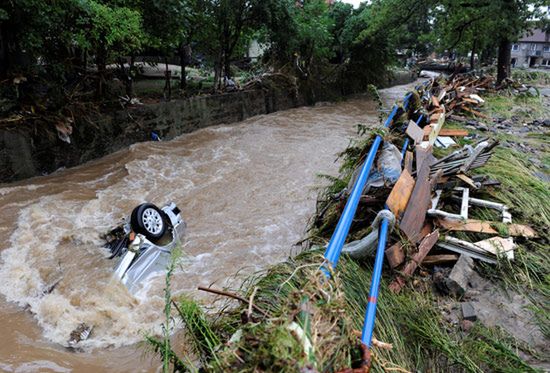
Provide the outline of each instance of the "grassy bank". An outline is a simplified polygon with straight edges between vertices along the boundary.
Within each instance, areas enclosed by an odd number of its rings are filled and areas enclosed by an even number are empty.
[[[242,300],[213,316],[204,314],[195,302],[187,298],[176,300],[177,314],[184,322],[192,348],[172,345],[157,343],[157,350],[165,360],[175,362],[180,370],[189,370],[257,372],[332,372],[360,365],[362,356],[358,341],[368,297],[371,274],[371,261],[359,263],[344,256],[340,261],[336,272],[329,281],[319,269],[323,261],[321,244],[329,240],[342,207],[340,192],[347,186],[360,159],[370,145],[373,133],[363,130],[361,135],[342,155],[341,178],[331,178],[331,184],[320,195],[317,214],[312,222],[310,249],[249,279],[231,294],[240,296]],[[461,300],[436,292],[432,280],[432,267],[421,267],[398,295],[387,288],[397,273],[384,268],[374,338],[392,345],[392,350],[376,346],[372,350],[372,369],[377,372],[387,371],[474,372],[499,371],[537,371],[532,365],[549,360],[543,351],[515,337],[516,331],[495,326],[489,327],[478,321],[467,328],[456,319],[456,308]],[[529,304],[527,311],[534,318],[541,333],[549,339],[550,256],[547,250],[549,239],[547,228],[550,224],[550,187],[534,174],[538,171],[525,155],[506,147],[499,147],[489,163],[475,172],[500,180],[502,186],[485,190],[484,197],[507,204],[510,208],[515,223],[529,224],[536,229],[540,237],[532,240],[518,240],[514,260],[500,259],[497,265],[478,264],[475,271],[496,290],[525,297]],[[488,96],[484,112],[490,116],[506,114],[506,107],[511,108],[517,97],[502,95]],[[349,239],[363,237],[369,230],[369,216],[379,207],[360,206]],[[471,217],[484,220],[495,220],[492,211],[476,209]],[[487,238],[484,234],[462,233],[456,237],[474,241]],[[545,113],[542,101],[532,101],[533,109]],[[445,128],[462,127],[461,123],[449,123]],[[384,133],[385,139],[391,139],[391,135]],[[532,141],[547,141],[542,137]],[[467,143],[475,140],[459,140]]]

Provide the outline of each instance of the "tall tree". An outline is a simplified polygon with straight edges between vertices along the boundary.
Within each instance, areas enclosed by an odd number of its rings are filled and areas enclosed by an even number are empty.
[[[144,41],[141,14],[137,11],[124,6],[107,5],[94,0],[90,0],[85,3],[84,12],[81,18],[77,21],[80,27],[75,39],[79,47],[86,53],[94,56],[98,74],[97,93],[101,98],[105,91],[105,84],[106,66],[109,61],[117,61],[119,57],[125,56],[140,49]]]
[[[442,48],[449,49],[456,49],[464,53],[469,50],[471,54],[471,64],[473,68],[475,52],[497,47],[497,84],[510,76],[510,58],[511,42],[516,40],[530,28],[535,27],[534,20],[540,17],[540,7],[546,0],[462,0],[458,1],[450,0],[440,0],[435,8],[437,21],[434,30]]]

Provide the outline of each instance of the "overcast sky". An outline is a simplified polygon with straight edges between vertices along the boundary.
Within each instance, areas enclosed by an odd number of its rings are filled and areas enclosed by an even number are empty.
[[[353,7],[358,7],[359,3],[365,0],[343,0],[343,2],[352,4],[355,6]]]

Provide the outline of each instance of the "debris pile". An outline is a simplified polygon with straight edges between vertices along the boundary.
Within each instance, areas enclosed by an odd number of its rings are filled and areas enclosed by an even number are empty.
[[[498,142],[489,138],[473,139],[465,129],[443,128],[448,117],[463,118],[460,113],[470,116],[485,117],[478,109],[486,101],[479,95],[495,86],[491,76],[481,78],[470,75],[457,75],[449,79],[430,80],[428,84],[418,87],[406,108],[402,107],[390,126],[390,131],[384,135],[384,149],[377,154],[377,169],[367,182],[344,250],[354,258],[371,257],[378,232],[374,224],[370,226],[380,210],[389,209],[395,217],[395,227],[386,250],[387,262],[397,275],[389,288],[398,293],[420,265],[429,266],[451,264],[464,256],[495,265],[500,260],[514,260],[515,239],[527,239],[536,237],[536,231],[529,226],[513,223],[513,218],[508,205],[487,198],[487,191],[499,187],[500,182],[485,175],[475,174],[474,170],[484,165],[489,161]],[[326,237],[333,229],[343,208],[357,171],[362,166],[369,141],[346,150],[343,171],[348,187],[336,193],[327,195],[319,201],[317,218],[313,223],[316,237]],[[390,147],[401,156],[397,162],[401,164],[396,175],[394,163],[384,160]],[[434,147],[447,149],[447,154],[437,159],[434,155]]]
[[[341,178],[331,178],[332,183],[320,197],[306,244],[313,247],[249,280],[235,292],[199,287],[199,290],[216,294],[239,304],[221,307],[222,311],[211,323],[204,315],[189,309],[200,310],[190,299],[173,302],[193,341],[192,356],[199,356],[201,370],[210,371],[268,372],[272,371],[335,372],[402,371],[527,371],[531,367],[518,356],[518,350],[529,351],[505,331],[513,329],[509,325],[532,316],[510,318],[507,299],[497,291],[485,291],[491,282],[481,276],[479,269],[501,271],[503,267],[524,268],[526,245],[546,249],[532,227],[516,223],[536,209],[544,210],[537,219],[526,219],[537,227],[549,225],[550,210],[538,204],[546,198],[545,189],[535,182],[527,182],[523,171],[511,157],[504,160],[497,141],[471,135],[464,129],[445,127],[446,119],[481,114],[483,90],[492,89],[490,78],[456,76],[449,80],[431,80],[407,95],[406,103],[393,109],[385,129],[372,131],[371,136],[362,136],[342,153]],[[337,268],[326,264],[338,260],[320,252],[334,232],[350,200],[358,201],[339,249],[348,255],[341,257]],[[196,370],[196,366],[186,367],[191,360],[180,360],[166,343],[152,341],[156,351],[180,370]],[[527,267],[529,283],[542,283],[548,274],[538,263],[548,256],[537,254]],[[368,324],[369,307],[377,303],[375,336],[364,337]],[[380,273],[383,260],[390,269],[380,281],[380,298],[372,292],[375,272]],[[495,173],[493,165],[500,162],[514,167],[515,174],[503,166]],[[485,320],[494,320],[495,312],[503,315],[498,324],[486,325]],[[527,192],[519,198],[509,195],[521,189]],[[387,246],[382,238],[390,231]],[[371,165],[371,172],[361,171]]]

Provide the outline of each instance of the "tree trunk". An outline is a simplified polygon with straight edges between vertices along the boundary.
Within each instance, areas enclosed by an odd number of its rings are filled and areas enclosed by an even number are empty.
[[[167,101],[171,100],[171,71],[169,70],[167,57],[165,57],[165,79],[166,77],[164,91],[164,96]]]
[[[500,41],[498,48],[497,73],[497,85],[501,84],[504,80],[510,76],[511,70],[510,63],[511,65],[511,44],[508,38],[505,38]]]
[[[106,64],[106,49],[101,45],[98,49],[96,59],[97,71],[98,77],[96,94],[100,99],[104,96],[105,92],[105,86]]]
[[[230,58],[231,56],[231,52],[227,49],[229,48],[224,48],[223,53],[223,59],[222,63],[223,71],[223,78],[227,77],[228,79],[232,77],[230,68],[231,62]]]
[[[133,81],[132,77],[133,61],[133,57],[131,57],[131,60],[128,68],[125,67],[125,60],[121,57],[119,57],[119,63],[121,71],[122,78],[124,82],[125,86],[125,92],[129,99],[133,97]]]
[[[4,78],[7,76],[7,72],[9,67],[8,62],[8,47],[6,38],[7,32],[5,25],[0,25],[0,78]]]
[[[134,73],[135,57],[133,53],[130,58],[130,62],[128,72],[128,77],[126,87],[126,94],[131,98],[135,96],[134,91],[134,81],[133,79],[135,75]]]
[[[475,63],[476,45],[476,39],[474,39],[473,42],[471,51],[470,62],[470,70],[475,70]]]
[[[183,44],[183,42],[179,49],[180,57],[181,76],[180,83],[180,89],[184,91],[187,87],[186,72],[186,68],[188,65],[190,61],[191,55],[191,46],[188,44]]]
[[[222,75],[223,54],[224,53],[220,50],[214,64],[214,81],[213,90],[214,92],[220,89],[221,89]]]

